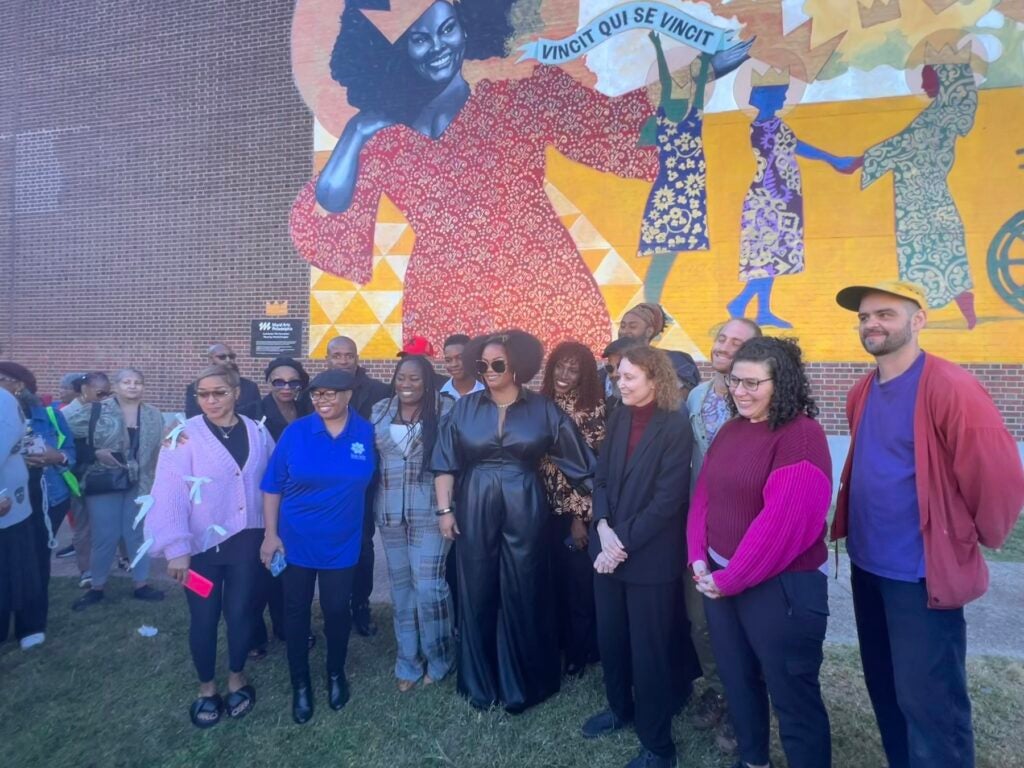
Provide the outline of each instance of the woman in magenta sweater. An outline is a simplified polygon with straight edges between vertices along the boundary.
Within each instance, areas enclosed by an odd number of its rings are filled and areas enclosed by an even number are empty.
[[[741,766],[769,767],[769,697],[779,719],[781,740],[790,768],[831,766],[830,722],[820,694],[819,673],[828,613],[825,529],[831,498],[831,462],[824,430],[814,419],[818,412],[804,371],[800,349],[794,341],[763,337],[749,340],[736,353],[728,380],[735,417],[722,427],[708,452],[695,491],[687,526],[689,560],[698,589],[703,595],[712,646],[729,704],[729,714],[739,742]]]
[[[184,585],[190,570],[214,583],[210,594],[205,599],[192,591],[185,591],[190,613],[189,645],[200,683],[199,694],[189,710],[193,724],[203,729],[217,724],[223,712],[236,719],[248,714],[255,702],[255,692],[243,673],[253,630],[255,597],[261,566],[259,556],[264,530],[260,484],[275,444],[265,429],[234,410],[239,396],[239,375],[232,369],[216,366],[204,369],[195,380],[195,395],[203,414],[186,421],[183,435],[170,437],[160,452],[152,494],[152,507],[144,520],[151,554],[161,553],[168,561],[168,574]],[[226,701],[218,694],[215,679],[218,624],[222,610],[227,626],[229,673]]]

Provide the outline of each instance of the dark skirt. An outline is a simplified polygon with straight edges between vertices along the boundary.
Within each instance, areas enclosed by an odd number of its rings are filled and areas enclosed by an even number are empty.
[[[42,599],[46,587],[42,578],[42,565],[40,561],[40,548],[37,542],[37,529],[31,515],[23,521],[7,528],[0,528],[0,613],[19,611],[31,606]]]

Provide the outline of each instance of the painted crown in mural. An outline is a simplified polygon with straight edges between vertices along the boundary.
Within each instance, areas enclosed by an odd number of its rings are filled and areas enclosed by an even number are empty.
[[[391,9],[386,11],[362,9],[362,13],[392,44],[428,9],[432,6],[435,0],[393,0],[390,4]]]
[[[900,0],[858,0],[857,5],[861,26],[867,28],[901,18]]]
[[[924,3],[937,15],[957,2],[959,0],[923,0]]]
[[[949,44],[943,45],[937,49],[929,43],[925,43],[924,64],[928,65],[949,64],[969,64],[971,60],[971,56],[972,52],[969,44],[964,45],[958,49]]]
[[[770,67],[762,74],[752,69],[751,76],[751,87],[787,85],[790,83],[790,73],[788,68],[784,69],[778,69],[774,67]]]

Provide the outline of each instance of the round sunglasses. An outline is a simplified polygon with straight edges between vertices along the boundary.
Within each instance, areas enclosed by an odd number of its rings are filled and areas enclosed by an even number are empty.
[[[490,370],[497,374],[502,374],[506,372],[508,368],[506,361],[502,359],[498,359],[488,363],[488,361],[482,360],[478,360],[476,364],[476,370],[479,375],[484,375]]]

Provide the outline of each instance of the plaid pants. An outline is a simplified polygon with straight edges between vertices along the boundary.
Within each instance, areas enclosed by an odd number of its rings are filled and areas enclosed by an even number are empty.
[[[427,674],[436,681],[445,677],[454,665],[454,649],[452,635],[452,601],[445,575],[445,560],[451,543],[442,537],[437,526],[411,526],[404,522],[397,526],[380,526],[380,532],[387,562],[394,613],[394,626],[397,644],[396,677],[402,680],[417,681],[423,676],[425,663]]]

